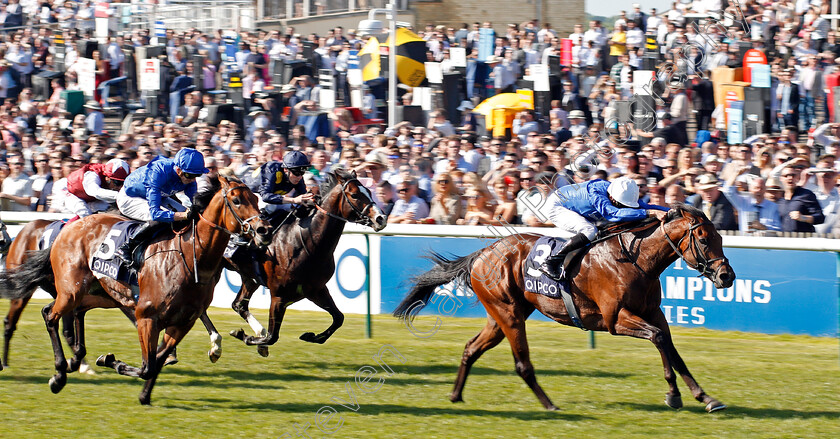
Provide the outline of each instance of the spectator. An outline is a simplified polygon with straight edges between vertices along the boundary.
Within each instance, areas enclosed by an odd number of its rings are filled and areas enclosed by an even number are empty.
[[[437,224],[454,225],[459,219],[463,217],[463,204],[457,188],[448,172],[443,172],[435,176],[433,189],[435,194],[432,199],[429,217]]]
[[[815,232],[815,225],[823,224],[825,217],[814,193],[798,185],[801,171],[794,166],[788,166],[782,170],[781,179],[784,195],[778,202],[783,232]]]
[[[701,209],[718,230],[738,230],[738,226],[736,222],[734,208],[727,198],[723,196],[719,188],[720,185],[717,178],[712,174],[702,174],[697,181],[696,188],[700,196],[695,198],[692,205]]]
[[[8,161],[10,173],[2,182],[2,191],[0,191],[0,200],[2,203],[3,210],[23,212],[30,211],[33,193],[32,188],[32,180],[23,172],[24,166],[23,158],[19,156],[12,156]]]
[[[417,182],[413,179],[408,179],[400,182],[397,186],[398,199],[395,203],[393,209],[388,218],[388,223],[415,224],[428,217],[429,213],[429,208],[423,200],[416,195],[417,191]]]
[[[744,166],[738,173],[734,173],[725,183],[722,191],[738,211],[739,231],[744,232],[751,232],[767,230],[776,231],[781,230],[781,222],[776,203],[765,199],[765,180],[760,177],[753,177],[749,179],[749,195],[742,195],[733,184],[739,175],[744,175],[749,171],[749,167]]]
[[[475,173],[467,173],[464,177],[465,188],[464,197],[466,200],[466,210],[463,219],[458,221],[458,224],[466,224],[473,225],[494,223],[494,215],[495,203],[492,196],[487,190],[483,183]]]
[[[393,186],[387,181],[382,181],[376,185],[376,195],[383,214],[388,215],[391,213],[395,204]]]

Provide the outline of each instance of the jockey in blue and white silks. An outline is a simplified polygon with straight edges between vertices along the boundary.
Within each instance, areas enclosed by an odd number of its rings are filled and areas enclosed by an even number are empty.
[[[559,281],[563,278],[562,265],[565,258],[571,251],[588,245],[596,236],[597,228],[593,223],[598,221],[619,222],[632,221],[645,218],[649,215],[661,216],[657,211],[668,211],[668,208],[649,204],[639,201],[639,186],[630,178],[623,177],[610,182],[602,180],[593,180],[577,184],[564,186],[554,191],[548,198],[546,202],[550,210],[549,219],[557,227],[575,234],[558,253],[547,258],[541,268],[551,278]]]

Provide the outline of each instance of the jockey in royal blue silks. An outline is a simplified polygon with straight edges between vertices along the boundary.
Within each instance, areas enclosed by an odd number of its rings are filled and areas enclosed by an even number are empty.
[[[540,269],[553,279],[559,281],[564,278],[563,263],[567,255],[572,251],[587,245],[595,238],[597,231],[594,221],[622,222],[643,219],[649,215],[660,217],[665,214],[656,212],[668,212],[668,208],[649,204],[639,201],[639,186],[630,178],[623,177],[610,182],[602,180],[594,180],[578,184],[564,186],[554,191],[545,202],[550,208],[549,219],[557,227],[575,234],[556,255],[548,257]]]
[[[313,201],[314,195],[307,192],[303,176],[311,165],[306,155],[299,151],[291,151],[285,154],[282,161],[273,161],[268,163],[262,168],[260,186],[257,191],[260,199],[260,208],[270,215],[278,211],[290,211],[293,205]]]
[[[131,254],[134,247],[152,236],[159,226],[176,221],[182,221],[188,218],[188,209],[197,191],[196,178],[210,171],[204,167],[204,159],[201,153],[191,148],[183,148],[171,159],[158,156],[146,165],[131,173],[126,179],[122,188],[117,196],[117,205],[121,213],[130,218],[147,222],[138,228],[134,235],[117,250],[116,255],[126,264],[131,265]],[[178,194],[180,202],[174,198]]]

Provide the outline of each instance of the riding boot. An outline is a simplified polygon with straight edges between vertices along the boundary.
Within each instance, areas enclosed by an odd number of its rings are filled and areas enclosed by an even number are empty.
[[[548,257],[539,269],[552,279],[559,282],[563,280],[565,276],[564,263],[567,256],[570,252],[588,245],[590,241],[588,237],[582,233],[578,233],[567,241],[559,252],[554,255]]]
[[[115,255],[122,263],[126,267],[131,268],[135,263],[133,256],[134,249],[140,244],[152,237],[162,223],[158,221],[149,221],[138,227],[133,235],[117,249]]]

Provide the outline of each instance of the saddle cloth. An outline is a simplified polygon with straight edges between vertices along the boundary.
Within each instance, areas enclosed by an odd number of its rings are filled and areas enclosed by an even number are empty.
[[[67,224],[64,220],[59,220],[53,222],[47,226],[38,241],[38,250],[43,250],[50,247],[54,242],[57,237],[63,226]]]
[[[568,291],[568,286],[560,283],[552,279],[540,270],[540,267],[548,257],[559,252],[565,243],[563,239],[544,236],[539,238],[528,255],[524,265],[524,277],[526,290],[553,298],[557,298],[561,297],[563,291]]]
[[[142,223],[138,221],[122,221],[114,224],[106,236],[100,247],[91,257],[89,265],[91,270],[96,278],[100,278],[107,277],[129,285],[136,286],[138,285],[136,270],[129,269],[123,265],[119,259],[115,257],[116,250],[127,240]],[[145,243],[138,246],[137,251],[143,252],[145,249]]]

